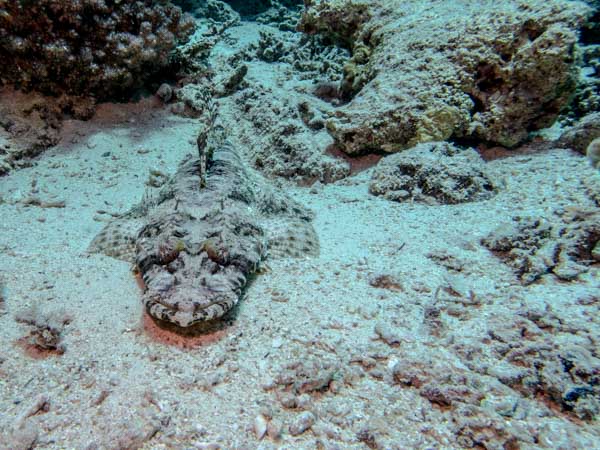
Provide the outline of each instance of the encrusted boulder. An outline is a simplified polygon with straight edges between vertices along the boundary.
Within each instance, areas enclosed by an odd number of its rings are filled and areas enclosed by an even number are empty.
[[[375,169],[369,188],[370,193],[395,201],[416,201],[434,204],[454,204],[491,198],[496,192],[496,184],[487,172],[483,160],[473,149],[461,149],[450,144],[442,142],[420,144],[413,148],[384,158]]]
[[[600,136],[600,112],[596,112],[585,116],[562,134],[558,141],[558,145],[566,147],[578,152],[578,153],[585,154],[587,147],[592,141]]]
[[[352,51],[352,56],[345,67],[339,94],[349,103],[337,109],[328,124],[328,129],[343,151],[352,154],[375,150],[392,152],[411,147],[420,142],[445,140],[451,137],[466,137],[512,147],[524,141],[530,132],[550,125],[570,99],[576,87],[578,76],[576,52],[577,30],[591,11],[583,3],[560,0],[520,2],[514,0],[438,2],[419,0],[376,0],[370,1],[317,0],[309,2],[299,28],[310,34],[320,33]]]

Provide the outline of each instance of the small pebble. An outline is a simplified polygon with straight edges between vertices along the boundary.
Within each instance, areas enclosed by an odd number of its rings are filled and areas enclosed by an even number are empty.
[[[591,165],[596,168],[600,168],[600,138],[596,138],[587,146],[586,154]]]
[[[311,396],[307,394],[303,394],[299,396],[298,396],[296,400],[298,409],[306,409],[310,407],[312,400]]]
[[[291,435],[296,436],[302,434],[306,431],[312,427],[315,422],[315,417],[313,413],[307,411],[298,415],[294,422],[290,425],[289,430]]]
[[[322,183],[320,181],[316,181],[311,187],[309,192],[312,194],[318,194],[321,190],[322,192],[323,187]]]
[[[208,432],[208,431],[204,425],[197,423],[199,424],[195,424],[193,428],[196,434],[200,436],[205,436]]]
[[[179,102],[174,104],[171,106],[171,111],[175,114],[183,114],[185,111],[185,105],[183,102]]]
[[[272,378],[268,378],[261,384],[261,388],[266,391],[274,389],[277,385],[276,381]]]
[[[386,343],[389,345],[396,345],[401,343],[401,338],[395,333],[391,330],[389,326],[380,322],[376,324],[374,330],[378,337],[382,339]]]
[[[293,395],[293,394],[285,392],[280,395],[279,400],[282,406],[290,409],[297,408],[298,404],[297,398]]]
[[[195,449],[204,450],[219,450],[221,449],[220,445],[216,443],[202,442],[197,442],[193,444]]]
[[[266,419],[263,415],[258,415],[254,420],[254,425],[253,427],[255,435],[258,440],[260,440],[266,435],[267,431],[268,423]]]
[[[267,435],[270,439],[275,440],[279,439],[281,435],[281,430],[282,428],[281,423],[275,420],[271,420],[267,425]]]
[[[592,258],[596,261],[600,261],[600,241],[598,241],[595,245],[591,252],[591,254]]]

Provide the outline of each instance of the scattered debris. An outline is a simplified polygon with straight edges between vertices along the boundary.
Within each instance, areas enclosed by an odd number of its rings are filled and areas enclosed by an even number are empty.
[[[382,275],[377,275],[369,279],[369,285],[376,288],[384,289],[399,292],[405,291],[402,285],[394,276],[387,274],[380,274]]]
[[[7,313],[6,309],[7,289],[3,281],[1,279],[0,281],[0,316],[1,316]]]
[[[62,333],[64,329],[72,320],[71,316],[64,311],[40,312],[37,304],[33,304],[19,313],[14,319],[18,322],[27,325],[30,329],[28,335],[23,338],[22,342],[27,350],[34,356],[43,357],[51,354],[60,355],[64,353],[66,349],[62,341]]]
[[[47,201],[31,196],[30,196],[20,200],[20,203],[26,206],[37,206],[41,208],[66,208],[66,200],[59,200]]]
[[[482,241],[483,245],[515,269],[516,275],[525,284],[531,284],[544,275],[550,273],[565,281],[571,281],[587,271],[590,265],[598,262],[594,258],[594,250],[600,239],[600,213],[599,209],[572,208],[564,211],[555,211],[553,216],[545,217],[513,217],[512,222],[502,225]]]

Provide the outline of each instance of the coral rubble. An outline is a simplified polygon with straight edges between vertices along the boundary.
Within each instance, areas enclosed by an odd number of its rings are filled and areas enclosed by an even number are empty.
[[[316,180],[330,182],[346,177],[350,172],[348,164],[318,150],[327,146],[322,143],[332,143],[323,126],[320,111],[311,108],[309,103],[297,103],[285,98],[272,97],[267,101],[271,92],[258,87],[247,89],[237,95],[235,101],[240,110],[245,111],[248,121],[242,125],[244,131],[248,130],[242,138],[248,142],[254,164],[257,168],[269,175],[282,177],[306,183]],[[256,143],[248,141],[250,136],[257,136]]]
[[[598,262],[598,248],[600,240],[600,215],[597,209],[573,209],[557,212],[556,216],[549,219],[541,217],[513,217],[512,223],[500,227],[482,241],[484,245],[503,259],[508,264],[515,269],[517,275],[524,284],[530,284],[546,274],[552,273],[562,280],[571,281],[589,270],[589,266]]]
[[[215,78],[216,90],[226,111],[234,111],[236,125],[228,131],[239,140],[241,149],[254,166],[267,175],[288,178],[302,184],[308,184],[318,180],[328,183],[345,177],[350,173],[350,165],[340,158],[335,158],[326,150],[334,142],[325,129],[325,122],[336,101],[335,85],[341,78],[343,63],[348,57],[347,51],[326,43],[320,38],[281,30],[272,25],[249,26],[244,25],[230,31],[231,35],[249,43],[240,49],[233,49],[225,42],[219,43],[211,57],[212,66],[217,74]],[[238,73],[245,75],[238,84]]]

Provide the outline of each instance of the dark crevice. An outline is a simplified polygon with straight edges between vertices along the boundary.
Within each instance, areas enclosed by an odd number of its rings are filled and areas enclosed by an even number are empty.
[[[477,88],[483,92],[494,92],[498,90],[504,83],[504,81],[498,72],[498,68],[492,64],[481,63],[477,69],[476,80],[476,84]]]
[[[600,44],[600,10],[597,10],[585,25],[582,27],[580,37],[580,44],[587,45]]]
[[[304,4],[304,0],[255,0],[251,1],[245,0],[223,0],[227,4],[245,19],[250,19],[265,12],[272,7],[283,7],[293,9],[297,9]],[[172,3],[182,8],[183,11],[190,12],[194,11],[197,7],[206,5],[206,0],[172,0]]]
[[[545,29],[537,23],[532,20],[528,20],[523,24],[522,29],[522,34],[526,35],[529,41],[533,41],[537,39],[540,35],[544,33]]]
[[[483,140],[483,139],[471,136],[451,136],[447,141],[452,144],[460,148],[472,148],[477,149],[481,147],[489,148],[502,147],[495,143],[489,141]]]
[[[479,113],[485,111],[485,107],[483,102],[477,97],[473,94],[467,93],[467,94],[473,102],[474,106],[472,110],[472,114]]]

